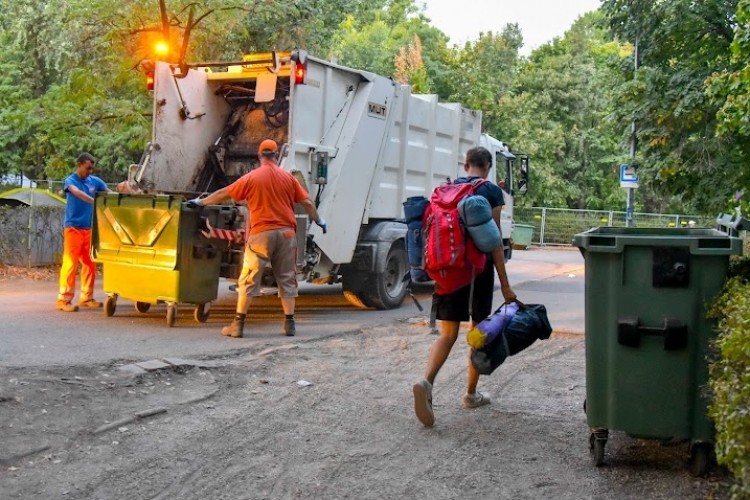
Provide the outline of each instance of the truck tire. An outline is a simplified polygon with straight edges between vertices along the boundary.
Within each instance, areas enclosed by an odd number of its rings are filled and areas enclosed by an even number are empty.
[[[379,310],[398,308],[403,302],[406,293],[407,283],[403,279],[408,271],[407,255],[404,240],[396,240],[389,250],[383,272],[370,274],[367,284],[362,290],[360,297],[363,303]]]

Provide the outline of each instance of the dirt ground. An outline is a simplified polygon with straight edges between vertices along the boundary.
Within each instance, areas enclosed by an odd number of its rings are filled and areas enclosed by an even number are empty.
[[[467,347],[461,336],[433,391],[437,425],[427,430],[414,418],[411,385],[420,379],[430,345],[434,339],[420,321],[406,322],[308,342],[297,341],[263,352],[238,351],[233,356],[215,360],[213,366],[164,369],[130,377],[118,368],[127,361],[106,366],[81,366],[44,369],[0,369],[0,496],[4,499],[135,499],[392,498],[439,499],[460,498],[667,499],[728,498],[729,478],[719,469],[706,478],[693,478],[686,472],[687,444],[643,442],[613,432],[607,446],[605,467],[593,467],[588,447],[588,432],[582,407],[585,391],[583,336],[554,336],[507,360],[492,376],[482,378],[479,389],[493,396],[493,405],[473,410],[462,410],[459,401],[464,390]]]

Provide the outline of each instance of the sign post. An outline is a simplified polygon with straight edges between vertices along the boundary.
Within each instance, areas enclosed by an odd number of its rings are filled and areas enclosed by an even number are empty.
[[[639,178],[636,172],[637,165],[622,164],[620,167],[620,187],[627,189],[626,222],[626,227],[632,227],[634,222],[633,218],[634,206],[634,191],[638,188]]]

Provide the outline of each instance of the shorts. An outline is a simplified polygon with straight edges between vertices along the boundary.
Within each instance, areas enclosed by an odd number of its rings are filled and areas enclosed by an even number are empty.
[[[495,279],[495,270],[493,260],[489,255],[484,270],[474,280],[471,314],[472,322],[477,323],[488,317],[492,311],[493,296]],[[470,320],[469,299],[472,285],[468,285],[452,293],[445,295],[433,295],[432,307],[436,314],[436,318],[440,320],[458,322]]]
[[[296,233],[294,228],[281,228],[248,235],[243,260],[243,267],[238,282],[238,293],[245,294],[255,297],[260,295],[262,284],[262,271],[270,263],[278,289],[278,296],[282,298],[292,298],[298,296],[296,260],[297,262],[297,248]]]

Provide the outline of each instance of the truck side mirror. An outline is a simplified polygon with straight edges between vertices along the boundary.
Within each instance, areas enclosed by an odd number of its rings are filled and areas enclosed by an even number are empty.
[[[521,155],[517,154],[518,157],[520,157],[520,164],[516,193],[522,195],[528,193],[529,183],[529,159],[527,155]]]

